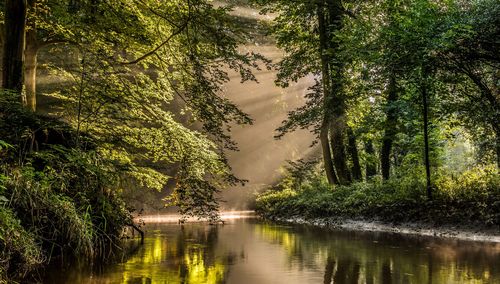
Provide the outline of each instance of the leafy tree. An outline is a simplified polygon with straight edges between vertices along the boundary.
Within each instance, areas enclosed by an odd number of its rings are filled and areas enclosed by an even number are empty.
[[[500,31],[498,27],[500,11],[500,5],[494,1],[485,0],[465,5],[455,4],[447,22],[448,30],[443,34],[435,51],[435,55],[443,69],[451,73],[446,79],[461,95],[449,98],[455,107],[450,109],[466,113],[467,118],[462,122],[470,122],[474,121],[473,126],[469,123],[469,127],[472,131],[479,126],[488,132],[492,132],[495,138],[488,148],[496,154],[497,167],[500,167],[500,114],[500,98],[498,84],[498,78],[500,69],[498,52],[499,44],[497,40]],[[483,136],[479,140],[490,140]]]
[[[340,34],[342,29],[345,16],[349,14],[342,1],[257,1],[265,6],[264,11],[277,13],[272,28],[272,32],[276,38],[278,46],[285,50],[286,56],[278,65],[279,72],[277,82],[280,86],[287,87],[290,81],[295,81],[312,73],[320,78],[306,96],[308,100],[307,105],[290,113],[289,118],[279,129],[279,137],[297,128],[312,128],[314,132],[318,134],[322,148],[323,160],[327,177],[331,184],[336,183],[346,184],[351,182],[351,174],[348,168],[346,152],[347,128],[345,88],[345,68],[346,58],[342,57],[343,42]]]
[[[178,185],[173,195],[173,204],[181,207],[183,214],[196,210],[204,216],[215,216],[217,190],[227,184],[242,182],[232,175],[224,153],[224,149],[236,150],[236,146],[230,137],[230,124],[249,124],[252,120],[235,105],[221,95],[223,83],[230,79],[226,70],[231,69],[241,74],[242,80],[256,80],[250,70],[258,67],[256,60],[266,60],[258,54],[240,54],[236,48],[244,39],[242,31],[228,13],[232,7],[216,7],[206,1],[176,1],[172,2],[111,0],[107,1],[29,1],[25,56],[25,83],[30,109],[36,108],[36,79],[37,53],[43,48],[50,48],[51,52],[72,52],[78,60],[69,64],[69,68],[55,67],[61,77],[69,81],[69,87],[52,94],[65,106],[58,113],[75,127],[77,136],[90,135],[99,141],[100,153],[127,165],[127,172],[143,186],[161,189],[168,177],[158,170],[178,163],[182,164],[176,176]],[[175,96],[181,99],[183,111],[192,122],[200,122],[201,130],[194,130],[197,126],[181,125],[169,108]],[[30,149],[36,149],[39,142],[36,138],[40,129],[30,129],[34,144]],[[84,139],[77,139],[80,148],[87,148]],[[147,167],[151,160],[155,166]]]

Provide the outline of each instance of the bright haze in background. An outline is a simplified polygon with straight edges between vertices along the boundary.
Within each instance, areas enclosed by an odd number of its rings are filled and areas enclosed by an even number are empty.
[[[275,86],[277,70],[267,70],[263,65],[261,70],[253,70],[259,83],[251,82],[242,83],[239,74],[231,73],[231,81],[224,85],[224,95],[234,102],[254,119],[253,125],[237,126],[232,126],[232,137],[238,143],[239,151],[235,152],[228,152],[229,163],[238,178],[249,180],[244,187],[239,186],[222,191],[222,199],[227,201],[221,204],[222,209],[243,209],[248,206],[248,202],[254,198],[253,194],[278,181],[282,173],[282,169],[287,160],[294,160],[314,156],[317,152],[317,147],[310,148],[315,136],[307,130],[299,130],[288,134],[279,140],[274,139],[276,130],[287,117],[287,113],[305,103],[304,96],[308,89],[314,82],[312,75],[292,84],[286,89]],[[246,45],[241,47],[242,52],[250,52],[259,53],[276,63],[281,60],[284,53],[271,43],[263,45],[257,43]],[[270,20],[271,16],[259,15],[257,10],[244,7],[236,7],[232,14],[236,16],[253,20]]]

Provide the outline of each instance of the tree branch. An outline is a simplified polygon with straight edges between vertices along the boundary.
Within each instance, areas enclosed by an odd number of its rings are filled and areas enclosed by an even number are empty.
[[[159,17],[163,19],[173,26],[174,26],[178,28],[180,27],[174,22],[170,19],[158,12],[145,3],[143,0],[138,0],[138,2],[139,2],[147,8],[150,12]]]
[[[188,26],[190,19],[189,17],[184,24],[177,30],[174,32],[164,41],[155,48],[149,52],[132,61],[121,63],[124,65],[128,65],[135,64],[141,61],[154,54],[161,48],[167,44],[172,38],[179,34],[183,32],[186,27]]]

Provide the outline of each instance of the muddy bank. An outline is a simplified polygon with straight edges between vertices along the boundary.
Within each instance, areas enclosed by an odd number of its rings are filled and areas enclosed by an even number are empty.
[[[303,224],[339,230],[345,230],[368,231],[406,234],[450,238],[464,240],[500,243],[500,228],[488,227],[469,225],[441,225],[437,226],[432,224],[420,223],[388,223],[377,220],[359,219],[320,218],[307,219],[298,217],[293,218],[274,218],[273,221],[297,224]]]

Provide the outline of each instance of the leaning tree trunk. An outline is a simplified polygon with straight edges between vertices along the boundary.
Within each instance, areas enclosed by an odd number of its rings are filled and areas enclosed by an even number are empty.
[[[344,118],[336,118],[332,124],[331,129],[331,143],[333,154],[333,160],[339,181],[340,184],[347,184],[351,183],[351,179],[350,172],[347,165],[347,161],[346,150],[344,144],[344,134],[346,131],[345,126],[346,124]]]
[[[341,184],[349,184],[351,180],[350,172],[347,166],[347,158],[345,148],[345,135],[347,128],[346,115],[346,106],[343,95],[343,79],[344,65],[339,55],[341,50],[341,44],[340,39],[336,37],[336,33],[342,29],[342,20],[344,13],[344,9],[340,0],[331,0],[327,1],[329,25],[327,26],[330,28],[327,32],[328,38],[328,57],[331,85],[331,99],[328,110],[332,112],[331,133],[331,142],[333,154],[333,159],[338,179]]]
[[[23,82],[23,75],[24,55],[23,57],[25,42],[26,18],[27,9],[26,0],[5,0],[5,14],[4,18],[5,32],[5,39],[3,55],[2,86],[5,89],[13,90],[19,94],[22,94]],[[21,100],[23,99],[21,95]]]
[[[323,92],[323,119],[320,131],[320,140],[322,148],[324,167],[329,184],[339,184],[339,181],[335,172],[329,140],[329,123],[331,116],[329,109],[329,106],[331,102],[331,88],[329,84],[330,80],[329,79],[330,77],[328,65],[328,57],[326,53],[328,47],[327,38],[326,23],[323,5],[318,4],[317,11],[318,22],[320,37],[320,46],[319,51],[321,58],[322,84]]]
[[[357,146],[356,137],[353,131],[349,126],[347,130],[348,136],[348,150],[352,163],[352,178],[357,181],[361,181],[362,179],[362,175]]]
[[[382,141],[382,146],[380,155],[382,176],[384,180],[388,180],[390,176],[390,166],[391,168],[390,158],[392,147],[395,136],[397,132],[396,128],[397,120],[397,113],[395,104],[398,99],[397,88],[395,74],[391,73],[389,80],[388,93],[386,109],[386,121],[384,127],[384,135]]]
[[[324,124],[321,129],[320,132],[320,140],[322,149],[324,166],[327,178],[329,184],[339,184],[339,181],[335,172],[329,143],[328,134],[328,124]]]

